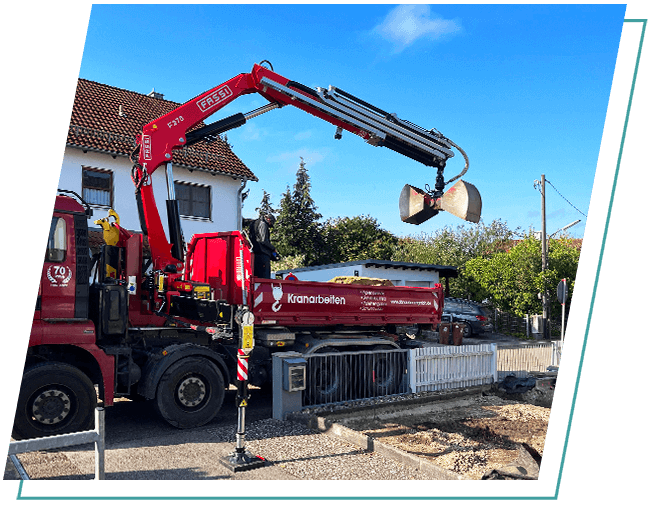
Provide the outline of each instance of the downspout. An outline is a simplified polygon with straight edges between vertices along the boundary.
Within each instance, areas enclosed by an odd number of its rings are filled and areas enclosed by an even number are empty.
[[[237,230],[242,231],[242,214],[243,204],[242,195],[245,188],[247,184],[247,179],[243,178],[238,191],[237,196]]]

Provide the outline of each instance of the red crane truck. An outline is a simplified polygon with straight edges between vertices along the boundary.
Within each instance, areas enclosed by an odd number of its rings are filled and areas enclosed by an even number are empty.
[[[445,181],[441,174],[455,144],[435,130],[428,131],[400,119],[335,88],[313,90],[279,75],[265,65],[255,65],[251,73],[244,73],[208,91],[144,126],[132,156],[134,181],[142,234],[129,232],[107,217],[94,222],[103,226],[106,243],[95,257],[89,255],[88,220],[93,211],[75,194],[61,190],[56,199],[12,435],[17,439],[39,437],[89,429],[98,398],[108,407],[119,397],[150,400],[163,419],[180,429],[209,423],[220,409],[227,386],[235,381],[238,352],[248,355],[250,384],[261,386],[269,382],[272,352],[294,350],[307,354],[331,349],[358,350],[399,347],[398,326],[433,326],[440,322],[444,298],[441,286],[426,288],[351,285],[254,278],[251,247],[246,235],[238,231],[194,235],[188,244],[183,243],[177,204],[173,194],[171,151],[239,126],[256,115],[290,104],[336,125],[336,138],[346,129],[374,145],[385,146],[438,170],[436,189],[425,193],[409,186],[403,190],[400,205],[403,220],[419,222],[444,209],[469,220],[479,221],[481,199],[473,186],[460,181],[444,193]],[[238,114],[197,129],[197,124],[242,94],[255,92],[265,97],[271,103],[248,114]],[[166,237],[153,196],[151,173],[166,164],[169,198],[167,205],[170,240]],[[150,257],[144,257],[143,235],[148,239]],[[388,392],[392,384],[378,382]]]

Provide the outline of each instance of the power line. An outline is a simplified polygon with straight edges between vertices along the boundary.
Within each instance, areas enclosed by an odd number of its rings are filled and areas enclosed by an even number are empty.
[[[576,210],[585,217],[587,217],[586,214],[585,214],[572,204],[567,198],[562,195],[548,179],[546,179],[545,182],[551,185],[559,195]]]

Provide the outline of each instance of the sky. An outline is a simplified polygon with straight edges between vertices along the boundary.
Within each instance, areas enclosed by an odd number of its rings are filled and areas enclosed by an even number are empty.
[[[332,85],[426,129],[436,128],[466,151],[471,166],[463,179],[477,187],[482,197],[482,219],[487,225],[498,218],[519,231],[541,230],[541,192],[536,182],[545,174],[547,233],[552,233],[577,220],[582,221],[568,230],[573,237],[583,236],[625,9],[620,5],[134,5],[92,5],[78,77],[146,94],[153,89],[180,104],[240,73],[250,71],[255,63],[268,59],[279,74],[313,88]],[[270,192],[272,205],[278,206],[285,189],[292,186],[302,156],[311,177],[311,194],[323,218],[366,215],[376,218],[382,227],[399,236],[432,233],[445,226],[472,225],[444,212],[419,226],[400,222],[398,196],[405,183],[422,188],[435,183],[435,170],[384,148],[374,147],[346,131],[341,140],[334,140],[335,127],[290,106],[256,118],[226,135],[235,152],[260,180],[246,185],[250,192],[244,207],[244,217],[254,217],[264,191]],[[240,98],[208,118],[208,123],[238,112],[247,112],[267,103],[259,94]],[[458,151],[444,172],[447,180],[461,172],[465,162]]]

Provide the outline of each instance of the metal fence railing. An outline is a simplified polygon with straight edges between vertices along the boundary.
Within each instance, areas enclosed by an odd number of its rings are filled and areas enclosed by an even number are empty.
[[[512,335],[525,335],[530,338],[536,335],[541,336],[541,315],[528,315],[521,317],[495,309],[491,317],[493,324],[494,331],[500,333]],[[561,336],[562,318],[548,318],[549,330],[550,336]]]
[[[304,356],[307,361],[307,379],[306,388],[303,392],[303,406],[308,407],[408,393],[407,367],[408,357],[408,350],[398,349],[376,349],[367,351],[345,352],[337,352],[332,348],[331,351]]]
[[[379,350],[348,352],[336,352],[335,348],[327,352],[304,356],[307,361],[306,386],[302,398],[303,407],[319,406],[400,394],[444,390],[491,384],[502,380],[509,375],[524,377],[531,372],[545,372],[551,366],[558,366],[561,355],[561,343],[557,341],[511,346],[492,344],[449,346],[433,346],[404,350]]]
[[[105,476],[105,419],[104,408],[98,407],[95,412],[95,430],[79,432],[69,434],[23,440],[10,442],[8,455],[16,468],[22,480],[29,480],[29,476],[16,456],[23,453],[56,449],[91,443],[95,443],[95,480],[104,480]]]
[[[515,346],[498,346],[497,360],[498,377],[500,381],[508,375],[514,375],[518,377],[525,377],[531,372],[546,372],[549,366],[559,366],[562,349],[562,342],[558,341],[547,342]]]

